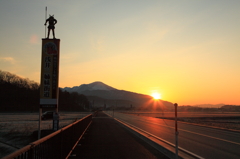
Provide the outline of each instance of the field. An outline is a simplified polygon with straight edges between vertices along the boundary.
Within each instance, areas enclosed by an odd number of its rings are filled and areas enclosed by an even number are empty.
[[[36,138],[33,138],[32,135],[33,132],[38,130],[39,121],[38,123],[39,114],[37,113],[0,113],[0,158],[10,153],[15,151],[20,148],[36,140]],[[65,126],[91,113],[92,112],[59,112],[60,116],[59,125],[60,128]],[[41,124],[41,130],[52,129],[52,120],[44,120]]]
[[[178,112],[178,121],[186,122],[196,124],[207,126],[215,127],[217,128],[231,130],[235,130],[240,132],[240,112],[224,112],[226,113],[218,112]],[[161,118],[162,119],[166,119],[175,120],[175,113],[173,112],[160,112],[156,113],[150,112],[132,112],[129,114],[144,116]]]

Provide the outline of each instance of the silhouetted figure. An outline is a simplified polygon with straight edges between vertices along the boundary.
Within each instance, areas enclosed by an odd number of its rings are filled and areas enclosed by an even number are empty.
[[[45,24],[43,25],[46,25],[47,21],[49,23],[48,28],[48,33],[47,40],[49,38],[50,30],[52,30],[53,37],[55,40],[55,32],[54,34],[55,24],[58,22],[56,21],[58,20],[54,19],[54,15],[51,16],[50,14],[48,20],[47,18]]]

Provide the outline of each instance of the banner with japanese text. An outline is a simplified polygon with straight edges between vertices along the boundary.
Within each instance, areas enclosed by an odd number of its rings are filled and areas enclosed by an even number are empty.
[[[42,55],[41,70],[40,99],[40,108],[44,108],[48,107],[53,108],[57,108],[58,102],[58,93],[59,71],[59,63],[60,49],[59,51],[60,45],[60,39],[42,39]]]

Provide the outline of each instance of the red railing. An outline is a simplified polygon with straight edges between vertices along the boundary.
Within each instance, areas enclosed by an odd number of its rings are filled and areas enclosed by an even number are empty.
[[[53,133],[26,146],[3,158],[1,159],[51,159],[58,158],[56,159],[68,158],[71,154],[77,144],[82,137],[86,130],[88,128],[92,121],[92,114],[89,115],[63,128]]]

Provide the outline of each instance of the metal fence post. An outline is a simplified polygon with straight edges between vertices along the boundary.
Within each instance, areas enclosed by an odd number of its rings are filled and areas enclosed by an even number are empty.
[[[178,104],[176,103],[174,104],[175,108],[175,136],[176,142],[175,140],[176,145],[175,143],[176,153],[176,159],[178,159],[178,133],[179,135],[178,131],[177,118],[177,108]]]

